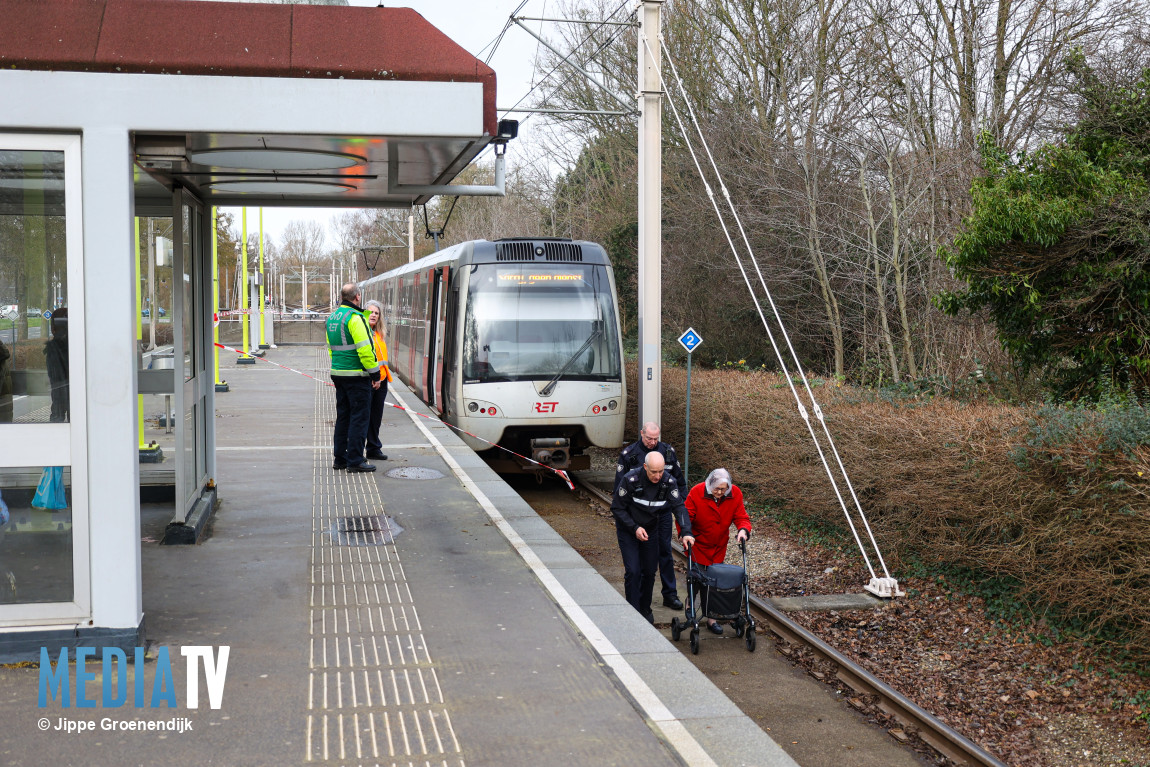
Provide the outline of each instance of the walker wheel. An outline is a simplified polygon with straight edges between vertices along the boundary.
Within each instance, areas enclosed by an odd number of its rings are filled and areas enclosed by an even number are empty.
[[[699,636],[699,629],[695,628],[690,633],[690,645],[692,654],[698,654],[700,641]]]
[[[673,641],[677,642],[680,638],[682,630],[682,625],[677,617],[673,617],[671,621],[671,634]]]
[[[756,636],[753,624],[747,628],[746,632],[745,641],[746,647],[749,652],[754,652],[756,647]]]

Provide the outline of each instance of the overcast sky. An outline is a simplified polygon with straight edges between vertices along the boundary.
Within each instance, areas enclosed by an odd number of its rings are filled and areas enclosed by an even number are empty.
[[[485,60],[490,54],[489,45],[499,36],[509,16],[523,0],[388,0],[382,4],[391,7],[411,7],[463,48]],[[497,107],[511,107],[529,90],[538,42],[520,28],[514,25],[504,37],[489,64],[495,69],[497,76]],[[319,221],[326,226],[342,209],[286,208],[263,208],[264,230],[278,243],[285,225],[292,220],[307,219]],[[559,0],[529,0],[517,16],[553,17],[559,14]],[[258,231],[258,208],[248,208],[248,234]],[[368,7],[380,5],[379,0],[349,0],[349,5]],[[525,22],[538,31],[543,22]],[[225,208],[235,213],[238,227],[240,208]],[[335,246],[329,232],[328,247]],[[524,115],[512,115],[521,119]],[[523,135],[530,129],[528,124]]]

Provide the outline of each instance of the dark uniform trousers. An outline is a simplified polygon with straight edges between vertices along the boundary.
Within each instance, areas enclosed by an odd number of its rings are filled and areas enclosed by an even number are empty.
[[[380,388],[372,390],[370,409],[370,417],[367,432],[367,448],[369,452],[382,452],[382,444],[379,435],[388,387],[388,383],[385,379],[380,382]]]
[[[690,535],[691,522],[675,480],[665,473],[657,482],[651,482],[642,467],[626,473],[616,487],[612,502],[612,513],[616,521],[617,537],[625,569],[624,590],[628,602],[648,620],[652,620],[652,595],[660,553],[660,541],[663,536],[670,538],[673,518],[677,516],[684,535]],[[640,526],[647,532],[648,540],[643,542],[636,537],[636,531]]]
[[[665,524],[661,521],[657,530],[658,555],[658,567],[661,583],[661,590],[664,600],[677,596],[677,587],[672,544],[672,523],[668,517]],[[643,465],[647,450],[641,440],[626,447],[619,455],[615,483],[615,490],[623,476],[628,472]],[[674,449],[667,443],[660,441],[652,450],[660,453],[666,461],[666,469],[679,485],[680,493],[685,500],[686,494],[685,481]]]
[[[331,376],[335,387],[336,401],[336,417],[333,442],[333,455],[336,462],[344,462],[351,467],[365,462],[364,449],[367,436],[371,406],[372,390],[371,379],[365,376]]]
[[[666,514],[659,522],[656,539],[658,546],[658,568],[661,580],[663,599],[669,599],[677,596],[677,588],[674,565],[672,543],[672,514]]]
[[[647,616],[652,613],[652,595],[660,551],[658,537],[649,531],[648,541],[641,541],[631,532],[616,522],[617,537],[625,569],[624,586],[626,600],[642,615]],[[666,512],[660,516],[658,524],[660,530],[664,523],[670,528],[672,513]]]

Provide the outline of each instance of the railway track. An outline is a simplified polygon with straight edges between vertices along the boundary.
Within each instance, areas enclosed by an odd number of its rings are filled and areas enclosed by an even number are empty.
[[[821,659],[833,664],[837,678],[858,693],[875,697],[877,707],[897,720],[905,727],[913,728],[926,743],[956,764],[974,767],[1007,767],[1004,763],[941,721],[799,624],[792,620],[783,612],[758,596],[751,595],[750,608],[756,622],[780,641],[805,648]],[[572,478],[590,495],[605,504],[610,505],[610,496],[575,473]],[[681,559],[684,555],[675,543],[676,553]]]

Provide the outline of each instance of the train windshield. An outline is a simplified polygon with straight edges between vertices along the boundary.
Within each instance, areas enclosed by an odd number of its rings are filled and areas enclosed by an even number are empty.
[[[612,293],[605,266],[577,264],[474,264],[469,285],[464,332],[463,365],[465,382],[528,380],[550,380],[561,373],[563,380],[620,381],[619,347]]]

